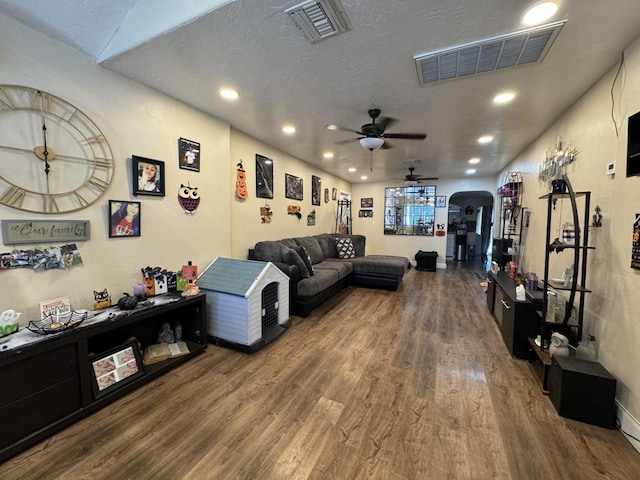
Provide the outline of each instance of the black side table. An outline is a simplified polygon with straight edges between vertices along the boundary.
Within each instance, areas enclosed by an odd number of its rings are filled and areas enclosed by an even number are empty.
[[[549,396],[559,415],[586,423],[607,428],[615,428],[615,402],[616,380],[600,363],[577,358],[573,356],[553,356],[548,381]]]

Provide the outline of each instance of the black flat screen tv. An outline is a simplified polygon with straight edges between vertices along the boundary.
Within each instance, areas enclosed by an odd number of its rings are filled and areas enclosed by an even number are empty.
[[[639,112],[628,118],[628,134],[627,157],[627,166],[626,175],[627,177],[634,176],[640,176],[640,112]]]

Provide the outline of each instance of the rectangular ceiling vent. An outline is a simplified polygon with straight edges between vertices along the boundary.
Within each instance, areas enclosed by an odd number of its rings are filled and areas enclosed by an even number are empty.
[[[294,21],[310,42],[314,43],[340,33],[347,31],[351,29],[351,24],[339,0],[309,0],[290,8],[285,11]]]
[[[445,50],[414,56],[420,85],[425,85],[456,78],[460,78],[507,68],[543,62],[542,61],[566,22],[565,20],[559,22],[500,36]]]

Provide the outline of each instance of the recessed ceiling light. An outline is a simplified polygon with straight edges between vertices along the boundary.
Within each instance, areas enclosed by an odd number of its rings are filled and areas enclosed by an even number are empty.
[[[364,175],[359,178],[362,180],[367,180],[368,178],[368,176]]]
[[[348,170],[348,172],[353,173],[357,171],[358,170],[354,167],[349,167]]]
[[[223,88],[219,90],[219,95],[228,100],[236,100],[239,96],[238,92],[235,90],[228,88]]]
[[[282,127],[282,130],[285,134],[290,135],[294,134],[296,132],[296,128],[295,127],[290,125],[287,125]]]
[[[338,129],[337,125],[331,124],[330,124],[326,126],[326,129],[331,130],[336,130]]]
[[[505,92],[495,96],[492,101],[497,104],[505,104],[510,102],[515,98],[515,94],[511,92]]]
[[[474,157],[475,158],[471,158],[469,161],[470,164],[476,164],[480,163],[480,158]]]
[[[472,175],[476,173],[476,169],[467,169],[465,173],[469,175]]]
[[[526,11],[522,18],[522,22],[524,25],[531,26],[539,24],[552,17],[558,11],[558,5],[554,2],[549,1],[545,2],[539,3]]]
[[[333,152],[325,152],[324,151],[323,156],[326,159],[330,159],[334,158],[334,156]]]
[[[492,140],[493,142],[494,136],[492,135],[486,135],[479,137],[477,141],[481,144],[486,144],[491,142]]]

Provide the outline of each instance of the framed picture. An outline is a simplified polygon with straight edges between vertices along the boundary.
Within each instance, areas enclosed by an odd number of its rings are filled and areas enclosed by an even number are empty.
[[[178,145],[179,159],[178,157],[179,164],[179,168],[199,172],[200,170],[200,143],[182,138],[179,138]]]
[[[436,200],[435,205],[436,208],[445,208],[446,206],[446,196],[442,195],[443,196],[436,196]]]
[[[312,205],[317,206],[321,205],[321,200],[320,198],[321,194],[321,180],[319,176],[312,175]]]
[[[95,399],[101,397],[118,388],[123,386],[144,374],[142,359],[138,348],[137,341],[130,341],[103,353],[89,357],[91,369],[92,383],[92,387]]]
[[[256,197],[272,199],[273,197],[273,160],[258,154],[256,154]]]
[[[285,174],[285,197],[288,198],[298,200],[303,200],[303,179],[289,174]]]
[[[332,200],[337,200],[337,188],[333,187],[335,188],[332,188]]]
[[[141,206],[140,202],[132,201],[109,200],[109,237],[139,237],[141,234],[140,224]]]
[[[164,162],[150,159],[133,155],[132,157],[133,181],[133,195],[165,196],[165,177]]]
[[[329,202],[329,190],[330,189],[326,188],[324,190],[324,202],[327,203]]]
[[[366,209],[362,209],[360,210],[359,211],[359,217],[362,218],[373,218],[373,210]]]
[[[361,208],[372,208],[373,206],[373,198],[361,198]]]

